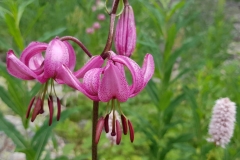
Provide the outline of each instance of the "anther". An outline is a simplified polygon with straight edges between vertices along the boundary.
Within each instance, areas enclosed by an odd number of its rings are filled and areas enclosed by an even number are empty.
[[[133,142],[134,140],[134,130],[132,125],[129,119],[128,122],[128,123],[130,135],[130,141]]]
[[[116,120],[115,114],[113,110],[113,116],[112,125],[112,129],[111,136],[115,136],[116,134],[115,128]]]
[[[96,128],[95,143],[98,144],[101,134],[104,124],[104,117],[102,117],[98,120]]]
[[[57,114],[57,121],[61,120],[60,119],[61,111],[61,103],[58,97],[57,98],[57,109],[58,107]]]
[[[120,125],[120,123],[117,119],[116,122],[116,132],[117,130],[116,135],[116,144],[119,145],[121,141],[122,133]]]
[[[49,127],[52,123],[53,113],[54,112],[53,107],[53,99],[51,95],[49,95],[48,102],[49,112],[50,116],[49,121]]]
[[[108,133],[109,131],[109,122],[108,124],[109,118],[109,114],[107,114],[104,119],[104,124],[105,132]]]
[[[33,122],[38,114],[42,114],[43,112],[43,103],[41,98],[39,96],[36,101],[35,107],[34,107],[31,119],[31,122]]]
[[[123,130],[124,135],[126,135],[128,131],[127,125],[127,121],[126,117],[122,114],[121,113],[121,118]]]
[[[28,109],[26,115],[27,120],[29,117],[30,112],[33,105],[34,99],[35,101],[35,95],[31,100],[29,104]]]

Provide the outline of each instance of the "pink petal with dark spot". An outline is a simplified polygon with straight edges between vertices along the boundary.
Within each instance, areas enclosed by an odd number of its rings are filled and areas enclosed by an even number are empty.
[[[69,65],[69,58],[68,49],[64,43],[57,38],[54,38],[49,44],[47,48],[45,57],[44,66],[44,77],[47,78],[55,78],[57,74],[58,70],[63,64],[67,66]]]
[[[124,65],[128,68],[131,73],[132,79],[132,84],[130,88],[129,86],[130,90],[130,95],[140,91],[141,89],[142,91],[143,85],[143,81],[144,79],[141,69],[137,63],[131,59],[125,56],[117,55],[119,56],[112,56],[111,59],[115,62],[116,62],[120,63]]]
[[[68,69],[65,65],[61,65],[63,66],[59,68],[58,72],[57,77],[63,82],[69,86],[80,91],[81,92],[89,98],[95,101],[99,101],[99,100],[98,96],[93,95],[89,94],[86,90],[87,90],[83,84],[81,83],[80,82],[73,74],[69,68]]]
[[[125,76],[120,72],[118,67],[113,64],[114,63],[110,61],[109,60],[105,70],[104,69],[104,73],[101,84],[100,83],[99,94],[99,99],[104,102],[107,102],[114,98],[118,99],[121,102],[126,102],[129,96],[129,89]]]
[[[17,78],[19,78],[25,80],[37,79],[37,75],[29,68],[23,63],[15,56],[13,51],[11,50],[9,50],[7,54],[7,69],[10,74]]]
[[[90,70],[91,69],[95,68],[99,68],[103,65],[104,61],[101,56],[93,56],[82,68],[75,72],[74,71],[74,75],[78,78],[83,78],[86,72]]]
[[[67,66],[69,67],[69,69],[73,71],[75,67],[76,61],[76,56],[75,52],[73,48],[70,44],[69,42],[65,41],[62,42],[66,45],[66,46],[68,50],[69,58],[69,62]]]
[[[92,69],[87,72],[86,73],[83,78],[83,83],[85,87],[87,92],[92,95],[96,95],[97,96],[98,94],[99,86],[101,78],[101,73],[102,75],[103,69],[101,68],[96,68]]]

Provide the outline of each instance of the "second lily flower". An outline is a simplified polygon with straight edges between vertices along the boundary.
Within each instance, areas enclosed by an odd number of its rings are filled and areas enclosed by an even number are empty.
[[[134,137],[133,128],[131,123],[122,112],[120,106],[120,102],[125,102],[130,98],[135,96],[143,90],[147,83],[151,78],[154,72],[154,62],[153,58],[151,54],[146,54],[142,68],[134,61],[130,58],[122,55],[116,55],[113,51],[108,52],[109,55],[105,66],[102,66],[104,61],[100,56],[96,56],[89,60],[84,67],[77,72],[73,73],[63,64],[61,73],[66,73],[61,75],[61,79],[68,85],[82,92],[88,97],[94,101],[111,102],[111,107],[108,113],[106,113],[105,118],[101,118],[99,121],[97,130],[96,143],[98,143],[103,126],[105,123],[105,130],[108,134],[108,121],[109,113],[113,111],[113,129],[110,134],[113,136],[117,135],[117,144],[119,144],[121,140],[121,133],[120,124],[115,118],[114,112],[117,108],[121,112],[121,116],[123,129],[124,134],[127,134],[127,125],[130,132],[130,140],[133,141]],[[128,83],[124,67],[125,67],[130,71],[132,79],[132,83],[130,84]],[[92,67],[94,65],[103,67]],[[83,82],[80,82],[79,79],[82,79]],[[88,72],[86,70],[89,68]],[[115,130],[115,126],[117,127]],[[79,74],[84,73],[86,74]]]

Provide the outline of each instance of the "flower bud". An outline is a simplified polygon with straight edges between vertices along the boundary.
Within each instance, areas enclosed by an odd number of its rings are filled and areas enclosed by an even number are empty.
[[[119,55],[124,55],[130,57],[134,50],[136,45],[136,28],[135,23],[133,10],[131,6],[127,5],[125,5],[123,13],[121,14],[116,26],[115,41],[115,46],[116,50]]]

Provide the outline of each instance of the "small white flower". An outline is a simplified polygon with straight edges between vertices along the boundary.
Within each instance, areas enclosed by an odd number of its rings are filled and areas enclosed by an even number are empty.
[[[207,139],[207,141],[212,142],[213,142],[217,145],[222,147],[223,149],[229,143],[232,136],[233,136],[234,126],[236,111],[236,107],[234,102],[231,102],[229,98],[222,98],[217,100],[215,105],[213,109],[211,120],[209,127],[209,131],[208,132],[211,137]]]

